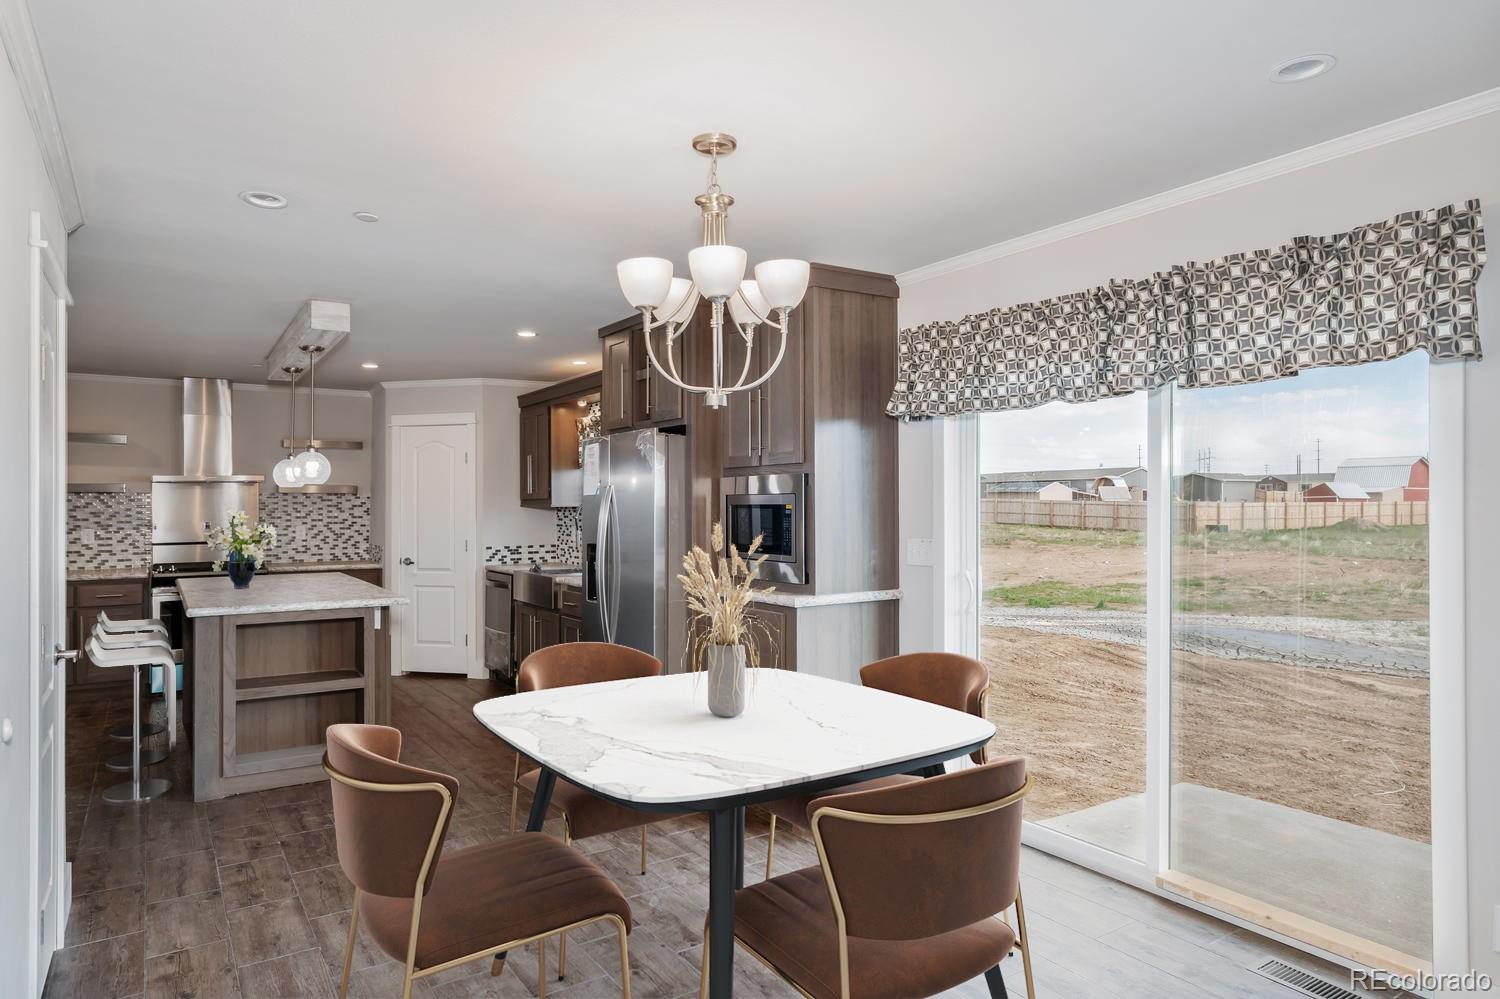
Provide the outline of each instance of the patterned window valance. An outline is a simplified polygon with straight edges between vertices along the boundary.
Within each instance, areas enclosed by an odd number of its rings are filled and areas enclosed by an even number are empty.
[[[1479,201],[1411,213],[1335,235],[1299,237],[1285,246],[1182,265],[1143,279],[1124,279],[1065,296],[902,330],[898,337],[898,376],[886,412],[903,420],[1028,408],[1056,400],[1085,402],[1160,386],[1172,380],[1185,387],[1233,385],[1290,376],[1305,369],[1391,359],[1422,348],[1433,358],[1480,358],[1475,285],[1486,259]]]

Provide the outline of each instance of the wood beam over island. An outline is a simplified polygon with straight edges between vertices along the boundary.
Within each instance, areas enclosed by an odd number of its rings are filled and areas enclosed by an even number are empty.
[[[258,575],[247,589],[234,589],[227,577],[185,578],[177,582],[188,623],[185,645],[184,717],[192,744],[194,799],[201,800],[325,779],[320,765],[327,725],[343,722],[390,723],[390,607],[408,601],[394,592],[343,573]]]

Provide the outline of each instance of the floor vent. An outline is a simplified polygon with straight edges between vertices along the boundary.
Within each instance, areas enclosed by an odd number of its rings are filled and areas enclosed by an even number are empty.
[[[1345,987],[1332,983],[1305,970],[1272,958],[1251,970],[1264,977],[1282,984],[1304,995],[1321,999],[1365,999],[1361,995]]]

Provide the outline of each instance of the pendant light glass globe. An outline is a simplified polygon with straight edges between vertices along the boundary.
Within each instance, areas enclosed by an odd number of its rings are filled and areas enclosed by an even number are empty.
[[[293,457],[289,455],[281,460],[274,466],[272,475],[273,481],[278,487],[289,488],[300,485],[300,479],[298,475],[298,467]]]
[[[314,448],[308,448],[296,456],[294,460],[299,484],[324,484],[329,480],[331,473],[331,464],[327,458]]]

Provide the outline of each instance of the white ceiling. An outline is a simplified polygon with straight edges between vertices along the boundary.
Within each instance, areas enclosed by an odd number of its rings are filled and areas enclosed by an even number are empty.
[[[352,301],[355,333],[326,363],[320,384],[358,386],[378,380],[475,376],[559,379],[578,372],[569,358],[598,359],[594,329],[627,313],[612,271],[620,257],[670,255],[681,271],[698,232],[693,197],[704,187],[704,163],[687,145],[697,131],[732,131],[742,147],[721,165],[722,186],[737,198],[729,232],[754,260],[786,255],[888,272],[903,271],[1500,85],[1500,5],[1488,0],[1324,0],[999,3],[972,2],[498,3],[493,0],[206,3],[201,0],[32,0],[33,14],[79,183],[87,223],[70,240],[73,368],[100,372],[264,378],[257,363],[306,297]],[[1267,82],[1273,64],[1311,51],[1336,54],[1336,71],[1298,86]],[[277,190],[292,202],[284,211],[253,210],[235,198],[245,188]],[[358,209],[382,216],[373,226],[351,218]]]

